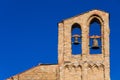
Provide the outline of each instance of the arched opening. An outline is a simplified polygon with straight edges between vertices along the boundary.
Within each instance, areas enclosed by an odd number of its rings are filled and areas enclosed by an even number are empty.
[[[90,53],[91,54],[101,54],[102,49],[101,44],[101,23],[100,22],[97,18],[93,18],[90,23],[89,32],[90,39],[89,39]]]
[[[72,37],[71,35],[72,47],[72,53],[73,55],[80,54],[82,53],[81,44],[81,28],[79,24],[77,23],[76,23],[72,25],[72,29],[71,33]]]

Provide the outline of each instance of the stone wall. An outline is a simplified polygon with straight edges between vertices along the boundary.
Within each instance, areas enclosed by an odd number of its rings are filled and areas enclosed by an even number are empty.
[[[58,68],[57,70],[57,65],[41,65],[37,66],[26,71],[22,73],[16,75],[6,80],[57,80],[57,72]]]
[[[75,16],[71,18],[66,19],[59,23],[59,35],[58,44],[59,42],[58,49],[58,53],[59,57],[58,57],[60,68],[60,80],[74,80],[72,79],[79,80],[110,80],[110,74],[109,51],[109,36],[110,32],[109,27],[109,14],[103,11],[97,10],[93,10],[86,13],[79,15]],[[90,37],[89,35],[90,23],[92,19],[96,19],[100,22],[101,34],[101,53],[99,54],[90,54],[89,37]],[[71,36],[72,30],[72,25],[77,24],[75,23],[79,24],[82,32],[82,45],[82,53],[77,55],[73,55],[72,52],[72,43],[71,39],[72,35]],[[76,72],[77,68],[79,71],[79,73]],[[67,63],[68,64],[70,64],[66,66],[68,67],[65,67]],[[77,63],[77,67],[76,65]],[[79,67],[78,65],[79,63]]]
[[[58,30],[58,64],[56,65],[40,65],[26,71],[22,73],[16,75],[6,80],[110,80],[110,74],[109,51],[109,36],[110,32],[109,27],[109,14],[103,11],[97,10],[93,10],[83,14],[67,19],[64,20],[58,24],[59,29]],[[99,20],[101,27],[101,38],[102,46],[101,50],[102,50],[100,54],[90,54],[89,41],[89,37],[90,21],[95,18],[98,20]],[[73,55],[72,52],[72,46],[71,37],[72,25],[76,23],[79,24],[81,28],[82,32],[82,53],[77,55]]]

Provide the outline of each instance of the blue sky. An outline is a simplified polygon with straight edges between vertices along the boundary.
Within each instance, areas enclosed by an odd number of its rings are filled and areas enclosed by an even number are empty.
[[[0,0],[0,80],[3,80],[11,76],[24,71],[34,66],[38,65],[38,63],[57,63],[57,44],[58,38],[57,40],[58,33],[57,35],[58,30],[57,23],[64,19],[68,18],[93,9],[98,9],[103,10],[110,13],[110,32],[111,30],[110,40],[111,64],[111,80],[119,80],[120,73],[120,35],[119,37],[120,31],[120,2],[119,0],[104,0],[106,1],[100,0],[50,0]]]

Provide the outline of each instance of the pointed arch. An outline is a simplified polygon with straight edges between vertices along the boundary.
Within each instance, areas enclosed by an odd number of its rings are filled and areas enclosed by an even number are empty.
[[[88,18],[89,33],[89,45],[90,49],[89,47],[90,54],[101,54],[102,52],[102,44],[103,40],[102,37],[103,31],[102,33],[103,29],[103,23],[104,23],[100,16],[93,14],[95,15],[90,16],[89,20]]]

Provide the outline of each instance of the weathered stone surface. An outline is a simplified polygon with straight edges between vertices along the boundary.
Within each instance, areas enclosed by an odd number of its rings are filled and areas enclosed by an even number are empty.
[[[83,14],[70,18],[64,20],[58,24],[58,29],[59,27],[58,34],[58,64],[56,65],[40,65],[26,71],[22,73],[16,75],[6,80],[110,80],[110,72],[109,53],[109,32],[110,34],[109,25],[109,14],[103,11],[97,10],[93,10]],[[101,27],[101,36],[102,50],[101,54],[90,54],[89,45],[89,37],[90,22],[95,18],[100,21]],[[78,55],[74,55],[72,54],[71,37],[72,25],[76,23],[79,24],[81,28],[82,32],[82,53]]]
[[[37,66],[32,68],[22,73],[16,75],[8,79],[9,80],[56,80],[57,78],[57,69],[58,65],[39,65]]]

